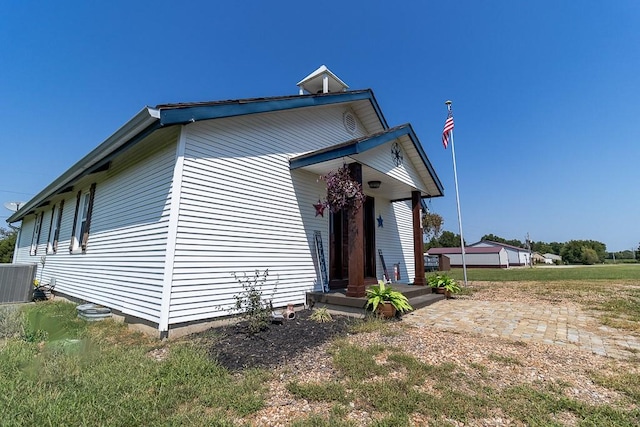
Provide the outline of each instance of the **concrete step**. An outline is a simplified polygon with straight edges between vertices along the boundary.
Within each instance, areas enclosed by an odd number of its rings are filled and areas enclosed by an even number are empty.
[[[409,299],[409,304],[416,310],[423,307],[430,305],[434,303],[445,299],[445,295],[440,294],[427,293],[429,294],[425,294],[414,296]],[[430,288],[428,292],[431,292]]]
[[[403,287],[399,289],[406,297],[410,299],[414,297],[425,295],[429,295],[433,293],[432,288],[428,286],[422,286],[408,285]]]

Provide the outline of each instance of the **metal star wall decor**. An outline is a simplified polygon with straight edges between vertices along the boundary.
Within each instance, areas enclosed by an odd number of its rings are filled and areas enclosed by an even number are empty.
[[[313,204],[313,205],[315,209],[315,214],[316,218],[319,214],[322,218],[323,217],[323,213],[326,206],[322,203],[320,199],[319,199],[317,203],[318,204]]]
[[[377,217],[378,228],[383,228],[383,219],[381,215],[379,215],[378,219]]]

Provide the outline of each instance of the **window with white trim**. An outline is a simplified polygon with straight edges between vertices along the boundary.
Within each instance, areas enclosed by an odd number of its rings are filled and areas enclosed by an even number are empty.
[[[74,253],[79,251],[81,249],[83,253],[86,252],[87,245],[89,234],[92,211],[96,185],[95,182],[87,192],[82,191],[78,192],[71,239],[70,252]]]
[[[58,241],[64,203],[64,199],[59,205],[56,205],[52,208],[49,233],[47,247],[47,254],[55,254],[57,251]]]
[[[39,213],[41,214],[36,214],[36,219],[32,237],[32,240],[30,250],[30,255],[37,255],[37,248],[40,236],[42,222],[43,216],[43,212]]]

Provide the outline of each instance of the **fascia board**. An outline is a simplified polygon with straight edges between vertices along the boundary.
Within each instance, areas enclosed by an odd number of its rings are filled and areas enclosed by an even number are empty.
[[[370,89],[365,91],[346,92],[317,96],[293,96],[289,98],[276,100],[268,98],[246,102],[241,101],[211,105],[203,105],[184,107],[169,107],[160,109],[160,121],[162,126],[167,126],[220,118],[288,110],[292,109],[351,102],[369,99],[378,116],[386,128],[386,122]]]

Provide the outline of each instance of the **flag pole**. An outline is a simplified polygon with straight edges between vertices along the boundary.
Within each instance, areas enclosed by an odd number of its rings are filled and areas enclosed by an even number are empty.
[[[467,286],[468,285],[467,276],[467,271],[465,259],[465,250],[463,232],[460,206],[458,184],[455,151],[453,133],[453,125],[449,131],[449,138],[451,142],[451,149],[453,162],[454,178],[456,194],[457,211],[458,217],[459,229],[461,245],[461,251],[463,268],[464,280],[464,285]],[[451,116],[452,112],[451,107],[452,101],[448,100],[444,103],[447,105],[449,115]]]

